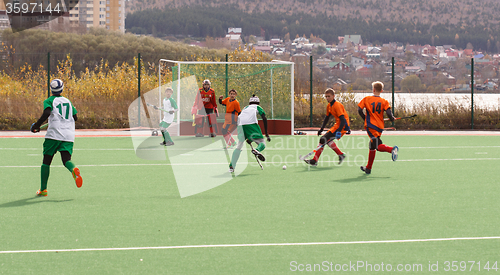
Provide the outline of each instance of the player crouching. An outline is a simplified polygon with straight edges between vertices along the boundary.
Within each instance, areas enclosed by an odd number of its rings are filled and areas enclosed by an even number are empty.
[[[339,158],[339,165],[343,162],[345,158],[345,154],[339,149],[335,143],[335,139],[339,139],[345,134],[350,134],[350,124],[348,115],[343,105],[339,102],[335,100],[335,93],[333,89],[329,88],[325,91],[325,97],[328,102],[326,114],[325,118],[320,130],[318,132],[318,136],[321,135],[324,128],[328,122],[330,117],[334,116],[335,120],[335,124],[326,134],[321,137],[313,159],[303,160],[308,164],[313,166],[317,166],[318,160],[323,151],[325,145],[327,144],[331,149],[335,151]]]
[[[267,119],[263,109],[260,105],[260,99],[254,95],[249,99],[249,105],[244,108],[238,118],[238,144],[235,150],[234,150],[229,168],[229,172],[233,173],[235,168],[245,141],[249,143],[254,142],[258,144],[257,148],[252,150],[252,153],[262,161],[265,161],[265,157],[261,153],[265,148],[265,141],[258,123],[257,114],[261,115],[263,122],[267,141],[270,143],[271,139],[268,134]]]

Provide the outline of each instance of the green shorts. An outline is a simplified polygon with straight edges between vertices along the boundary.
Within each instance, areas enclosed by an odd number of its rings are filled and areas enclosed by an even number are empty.
[[[170,125],[171,124],[164,121],[161,121],[159,125],[160,128],[165,128],[165,129],[169,127]]]
[[[73,142],[62,141],[50,139],[45,139],[44,143],[43,144],[43,155],[48,155],[53,156],[57,152],[64,151],[68,151],[72,156],[73,146]]]
[[[259,139],[263,139],[263,137],[260,126],[257,124],[250,124],[246,125],[238,126],[238,136],[239,140],[244,140],[248,139],[252,141]]]

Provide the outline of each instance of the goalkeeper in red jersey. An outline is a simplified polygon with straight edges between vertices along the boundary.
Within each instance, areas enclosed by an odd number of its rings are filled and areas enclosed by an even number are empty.
[[[329,120],[332,115],[335,119],[335,125],[329,129],[327,133],[320,138],[319,144],[313,159],[305,160],[304,161],[309,164],[313,166],[317,166],[318,160],[323,151],[325,145],[327,144],[331,149],[335,151],[339,158],[339,166],[345,158],[345,154],[338,148],[335,142],[335,139],[339,140],[344,134],[350,134],[350,124],[348,115],[343,105],[339,102],[335,100],[335,93],[333,89],[329,88],[325,91],[325,97],[328,102],[325,118],[321,128],[318,132],[318,136],[322,134],[322,132]]]
[[[398,155],[398,146],[390,147],[384,144],[380,138],[384,128],[384,113],[385,111],[391,121],[395,120],[388,101],[380,97],[380,95],[383,91],[384,86],[382,82],[378,81],[372,83],[373,95],[363,98],[358,105],[358,112],[365,122],[364,125],[370,139],[369,150],[369,156],[367,165],[359,167],[367,174],[370,174],[375,157],[376,151],[387,152],[392,154],[392,160],[396,162]],[[366,116],[363,111],[366,110]]]
[[[229,91],[229,97],[223,100],[223,96],[219,96],[219,104],[226,106],[225,122],[222,128],[222,132],[227,148],[236,146],[236,142],[231,134],[237,127],[238,116],[241,112],[241,108],[239,102],[236,98],[237,94],[236,90],[233,89]]]
[[[203,81],[203,87],[199,89],[199,93],[197,95],[191,112],[195,117],[195,137],[204,137],[203,133],[197,133],[201,127],[201,132],[203,131],[204,121],[207,116],[210,132],[210,137],[216,137],[216,129],[214,132],[214,123],[216,125],[216,121],[217,105],[214,91],[211,87],[211,82],[207,79]]]

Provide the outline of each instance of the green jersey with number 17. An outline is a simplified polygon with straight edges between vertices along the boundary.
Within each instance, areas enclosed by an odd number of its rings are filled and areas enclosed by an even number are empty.
[[[51,96],[44,101],[44,110],[47,108],[51,108],[51,113],[48,119],[49,124],[45,138],[50,139],[70,142],[74,142],[75,134],[75,122],[73,117],[77,112],[70,100],[62,96]]]

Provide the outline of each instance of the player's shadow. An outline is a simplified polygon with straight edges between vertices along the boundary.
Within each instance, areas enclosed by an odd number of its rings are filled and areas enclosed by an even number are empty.
[[[336,180],[333,180],[333,182],[340,183],[347,183],[364,182],[376,180],[385,179],[390,179],[390,177],[375,177],[371,175],[363,174],[360,175],[360,176],[353,178],[348,178]]]
[[[305,171],[309,171],[313,172],[314,171],[320,171],[331,170],[335,168],[337,168],[337,166],[313,166],[315,167],[309,166],[304,166],[304,170],[302,171],[296,171],[296,173],[301,173]]]
[[[42,197],[32,197],[28,198],[18,200],[1,204],[0,203],[0,208],[16,207],[20,207],[40,203],[55,203],[68,202],[73,200],[74,199],[58,200],[50,199],[48,200]]]

